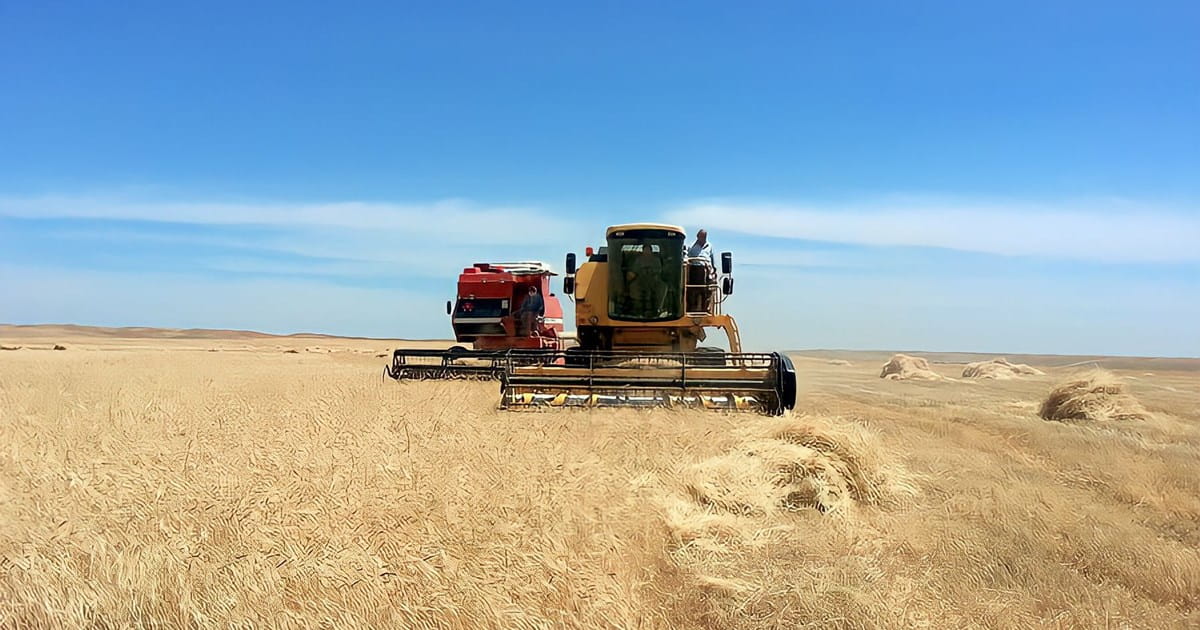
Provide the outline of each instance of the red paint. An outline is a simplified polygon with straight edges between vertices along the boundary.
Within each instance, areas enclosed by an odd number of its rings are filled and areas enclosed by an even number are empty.
[[[456,302],[452,323],[457,341],[473,344],[476,349],[491,350],[514,348],[530,349],[549,348],[561,348],[561,335],[564,331],[562,304],[556,296],[551,295],[551,276],[550,272],[512,273],[493,263],[476,263],[464,269],[458,280]],[[514,315],[528,295],[528,287],[536,285],[544,300],[544,319],[556,319],[557,323],[540,325],[537,336],[516,335],[519,323]],[[499,318],[499,323],[481,323],[484,315],[491,315],[488,309],[496,308],[495,300],[508,300],[508,305]],[[477,316],[480,321],[470,321]],[[494,315],[486,318],[494,321]]]

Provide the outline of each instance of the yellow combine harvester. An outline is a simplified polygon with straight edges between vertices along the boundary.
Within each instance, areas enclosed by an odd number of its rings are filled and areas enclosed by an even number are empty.
[[[589,246],[586,260],[577,268],[575,254],[567,254],[564,293],[574,297],[578,346],[547,353],[537,361],[509,360],[502,371],[502,407],[509,408],[536,406],[691,406],[722,409],[744,409],[779,415],[795,405],[796,375],[790,359],[782,353],[744,353],[734,318],[722,312],[722,303],[733,290],[731,253],[722,253],[719,273],[709,258],[688,258],[682,227],[662,224],[633,224],[608,227],[605,246],[594,252]],[[731,351],[698,345],[707,338],[706,328],[724,329]]]

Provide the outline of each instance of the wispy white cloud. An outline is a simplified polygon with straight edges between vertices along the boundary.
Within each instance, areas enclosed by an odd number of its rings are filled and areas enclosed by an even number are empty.
[[[445,277],[465,265],[484,260],[541,258],[553,266],[563,255],[563,243],[583,242],[590,226],[564,216],[532,207],[478,204],[455,199],[416,203],[339,202],[329,203],[148,201],[115,196],[46,196],[31,198],[0,198],[0,217],[33,219],[104,220],[103,226],[68,223],[54,229],[59,237],[133,243],[156,242],[177,245],[185,252],[190,246],[223,247],[241,250],[248,255],[195,260],[196,270],[307,274],[312,276],[402,274]],[[141,221],[168,226],[204,226],[201,230],[147,228]],[[254,257],[254,251],[268,257],[280,254],[294,255],[287,260],[263,260]]]
[[[522,206],[485,206],[457,199],[439,200],[426,203],[385,203],[352,201],[327,203],[150,201],[99,196],[44,196],[31,198],[0,198],[0,216],[40,219],[49,218],[145,221],[226,226],[272,226],[293,229],[306,227],[395,233],[408,236],[447,235],[462,243],[504,244],[528,242],[534,232],[541,238],[561,238],[576,233],[575,224],[560,215]]]
[[[243,256],[219,256],[200,259],[196,261],[209,271],[261,275],[281,275],[296,274],[299,266],[307,276],[315,276],[368,278],[399,275],[395,266],[373,261],[307,259],[300,265],[294,260],[279,260],[245,255]]]
[[[1192,267],[1151,266],[1125,275],[1106,265],[1045,265],[1040,259],[1195,265],[1200,259],[1200,217],[1197,212],[1124,202],[1023,203],[898,199],[839,205],[699,201],[635,216],[571,215],[563,210],[480,204],[450,200],[423,204],[155,202],[125,197],[0,198],[0,217],[67,220],[19,223],[21,232],[0,233],[0,283],[9,299],[0,301],[0,320],[254,328],[277,331],[314,330],[349,334],[443,336],[449,332],[442,308],[458,269],[474,261],[522,258],[561,264],[564,252],[598,241],[606,224],[623,221],[664,219],[690,228],[708,227],[720,251],[735,251],[739,290],[727,306],[738,318],[749,346],[758,349],[823,346],[1196,354],[1197,340],[1192,331],[1200,306]],[[997,274],[943,262],[981,260],[983,256],[876,250],[894,246],[933,247],[995,255],[1036,257],[1028,265],[995,258]],[[804,267],[802,290],[779,290],[797,283],[797,267]],[[859,245],[864,247],[813,246],[800,240]],[[28,247],[5,248],[20,239]],[[1113,294],[1129,297],[1114,304]]]
[[[1026,201],[1002,202],[940,198],[887,197],[855,203],[825,204],[722,200],[688,202],[667,211],[663,219],[692,227],[704,225],[715,232],[871,246],[932,247],[982,253],[1091,261],[1171,263],[1200,261],[1200,208],[1173,208],[1124,200],[1070,201],[1057,203]],[[482,245],[510,251],[552,249],[557,259],[565,244],[593,241],[603,226],[572,217],[569,213],[522,206],[480,204],[457,199],[415,203],[341,202],[326,203],[151,201],[110,196],[46,196],[31,198],[0,198],[0,216],[41,219],[91,219],[177,223],[234,228],[230,234],[215,237],[205,232],[181,237],[211,242],[224,239],[231,245],[269,248],[309,256],[356,259],[428,267],[421,261],[444,258],[439,252],[453,250],[452,256],[462,256],[462,249]],[[238,228],[274,228],[274,233],[236,233]],[[805,257],[827,259],[830,253],[809,254]],[[180,235],[153,235],[172,240]]]
[[[773,268],[791,267],[812,268],[832,268],[849,269],[869,266],[874,262],[857,252],[792,248],[780,245],[745,247],[738,247],[735,242],[731,248],[736,250],[735,261],[738,266],[757,266]],[[729,249],[724,243],[718,246],[718,251],[725,251]]]
[[[749,235],[862,245],[933,247],[983,253],[1091,261],[1168,263],[1200,261],[1200,208],[1183,210],[1125,201],[1047,203],[1021,202],[1008,203],[896,198],[852,204],[831,205],[722,201],[700,201],[686,204],[667,213],[672,222]]]

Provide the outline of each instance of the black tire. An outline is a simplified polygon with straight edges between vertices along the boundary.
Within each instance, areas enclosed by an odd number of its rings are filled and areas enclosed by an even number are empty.
[[[467,351],[466,347],[456,345],[449,348],[443,358],[443,364],[445,365],[457,363]]]
[[[694,354],[694,363],[697,365],[720,366],[726,365],[725,350],[714,347],[697,347]]]
[[[798,389],[797,377],[794,366],[790,358],[784,353],[775,353],[779,362],[779,366],[777,390],[780,401],[779,409],[774,410],[773,415],[781,415],[787,410],[795,407]]]

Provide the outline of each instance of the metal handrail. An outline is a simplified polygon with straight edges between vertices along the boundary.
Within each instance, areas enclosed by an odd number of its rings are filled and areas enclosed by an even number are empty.
[[[707,257],[685,257],[684,262],[684,282],[685,310],[688,315],[698,315],[703,314],[720,315],[722,311],[721,307],[723,302],[720,295],[720,275],[716,271],[715,267]],[[693,311],[687,310],[687,296],[690,289],[703,289],[707,293],[709,309],[703,311]],[[688,268],[694,265],[706,267],[705,280],[704,284],[696,284],[688,282]]]

